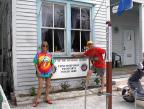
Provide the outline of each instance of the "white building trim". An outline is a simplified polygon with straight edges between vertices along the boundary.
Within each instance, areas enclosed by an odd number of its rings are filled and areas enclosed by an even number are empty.
[[[142,3],[144,3],[144,0],[133,0],[133,2]]]
[[[13,56],[12,54],[13,60],[12,59],[13,64],[13,71],[14,85],[14,91],[17,87],[17,68],[16,55],[16,0],[13,0],[12,3],[12,27],[13,25],[12,30],[12,52]]]
[[[107,11],[107,15],[106,20],[109,21],[110,21],[110,0],[107,0],[106,3]]]
[[[142,36],[142,51],[144,54],[144,4],[141,4],[140,7],[139,13],[140,17],[139,18],[140,32],[140,36]]]

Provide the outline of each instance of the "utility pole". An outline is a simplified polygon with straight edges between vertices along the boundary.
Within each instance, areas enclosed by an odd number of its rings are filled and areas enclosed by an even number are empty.
[[[106,42],[107,46],[107,50],[106,55],[107,59],[106,66],[106,92],[109,93],[109,96],[106,96],[106,103],[107,109],[112,109],[112,27],[110,26],[112,26],[110,21],[107,21],[106,24],[107,25],[106,30],[106,36],[107,44]]]

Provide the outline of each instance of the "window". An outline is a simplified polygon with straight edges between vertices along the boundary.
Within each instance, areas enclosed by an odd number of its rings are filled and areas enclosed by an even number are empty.
[[[87,42],[90,38],[90,9],[86,8],[72,7],[71,8],[71,45],[72,43],[71,48],[72,52],[82,52],[86,49],[85,48]]]
[[[75,52],[84,52],[87,41],[90,40],[91,29],[90,26],[90,14],[91,8],[88,6],[83,7],[83,5],[76,6],[72,5],[74,4],[68,5],[68,2],[54,3],[56,2],[43,2],[41,6],[41,29],[41,39],[47,41],[49,45],[49,51],[53,53],[60,52],[63,54],[67,54],[71,52],[68,51]],[[69,22],[71,22],[70,25],[69,27]],[[70,16],[72,17],[69,17]],[[68,44],[70,45],[67,45]]]
[[[44,40],[48,42],[49,46],[49,51],[52,52],[64,52],[64,45],[65,35],[64,37],[65,31],[65,9],[64,5],[48,3],[44,4],[42,4],[42,25],[41,32],[42,40]]]

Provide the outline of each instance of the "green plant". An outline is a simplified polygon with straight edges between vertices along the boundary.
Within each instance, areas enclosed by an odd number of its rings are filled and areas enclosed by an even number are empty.
[[[66,81],[62,83],[61,84],[62,91],[68,91],[69,86],[70,88],[70,83],[69,85],[67,81]]]
[[[97,76],[94,80],[94,82],[97,84],[95,85],[99,85],[100,81],[100,78],[98,77]]]
[[[2,109],[2,107],[3,97],[0,91],[0,109]]]
[[[0,91],[0,102],[3,102],[3,97]]]
[[[35,96],[36,94],[35,87],[31,87],[33,88],[30,88],[30,94],[31,96]]]
[[[81,87],[84,88],[86,87],[86,81],[83,79],[81,82]]]

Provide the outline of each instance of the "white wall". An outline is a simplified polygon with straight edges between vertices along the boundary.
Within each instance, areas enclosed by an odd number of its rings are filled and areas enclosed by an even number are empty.
[[[131,0],[134,2],[140,3],[144,3],[144,1],[142,0]]]
[[[13,3],[13,51],[13,60],[14,76],[15,90],[17,93],[28,93],[30,88],[33,87],[37,87],[37,79],[35,73],[35,69],[33,63],[32,63],[35,52],[36,54],[37,46],[37,42],[38,38],[37,31],[37,16],[36,12],[37,12],[36,0],[14,0]],[[93,2],[95,6],[95,7],[93,11],[95,14],[95,15],[93,16],[94,22],[94,35],[93,35],[96,45],[100,46],[105,48],[106,46],[106,29],[105,31],[106,26],[105,22],[106,22],[107,9],[106,8],[106,0],[97,0]],[[74,80],[67,80],[71,83],[71,88],[76,87],[79,85],[80,87],[80,81],[81,80],[77,79],[73,82],[70,82]],[[55,84],[59,85],[61,83],[58,81],[54,81],[53,84]],[[83,1],[87,2],[84,0],[75,0],[78,1]],[[90,0],[88,3],[92,3]],[[94,20],[94,17],[96,14],[96,16]],[[55,87],[58,88],[60,87]],[[97,12],[98,10],[98,14]]]
[[[23,90],[28,89],[33,86],[36,86],[37,84],[37,80],[35,74],[35,69],[33,63],[32,63],[35,52],[36,54],[37,48],[37,11],[36,0],[13,0],[13,6],[12,10],[13,18],[13,61],[14,75],[14,79],[15,91],[19,91]]]
[[[107,9],[106,5],[107,5],[105,0],[96,0],[96,1],[95,5],[96,4],[93,13],[94,11],[93,23],[94,21],[93,26],[93,39],[95,43],[96,46],[106,48],[106,27],[107,13]]]
[[[144,17],[144,4],[141,4],[140,7],[139,11],[140,15],[139,19],[140,21],[140,26],[139,24],[140,32],[141,37],[142,35],[141,39],[142,43],[142,48],[143,58],[144,60],[144,19],[143,21]]]

